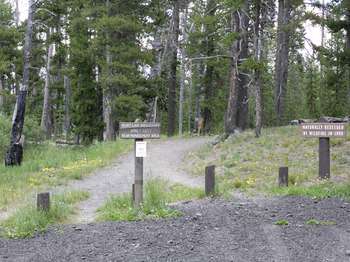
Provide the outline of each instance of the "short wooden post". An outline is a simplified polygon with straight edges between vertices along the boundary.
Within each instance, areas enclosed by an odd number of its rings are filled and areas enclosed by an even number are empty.
[[[322,179],[326,179],[330,178],[330,138],[328,137],[320,137],[319,140],[319,178]]]
[[[50,193],[48,192],[44,192],[46,193],[41,193],[37,194],[37,210],[39,211],[43,211],[48,212],[50,209]]]
[[[134,191],[134,205],[135,207],[139,207],[143,201],[143,158],[141,157],[136,157],[136,142],[141,141],[143,141],[143,139],[135,139],[135,150],[134,148],[135,156],[135,172]]]
[[[205,192],[207,196],[212,195],[215,193],[215,165],[211,165],[213,166],[207,166],[205,169]]]
[[[279,187],[288,187],[288,174],[289,172],[288,167],[280,167],[279,170],[279,180],[278,178]]]
[[[134,203],[135,199],[135,184],[132,184],[132,203]]]

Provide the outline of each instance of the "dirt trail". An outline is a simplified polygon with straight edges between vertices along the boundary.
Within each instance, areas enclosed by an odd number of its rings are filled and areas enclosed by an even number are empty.
[[[95,172],[94,174],[80,181],[75,181],[69,184],[65,189],[74,190],[82,190],[90,192],[90,198],[79,205],[79,215],[76,221],[78,223],[89,223],[94,221],[96,215],[95,210],[103,204],[110,194],[114,194],[130,192],[134,177],[134,156],[132,151],[130,153],[119,158],[115,163],[108,167]],[[203,137],[198,138],[184,139],[174,139],[155,141],[148,141],[148,156],[144,161],[144,175],[145,181],[151,177],[162,177],[172,182],[179,183],[190,186],[203,186],[203,178],[196,178],[189,176],[186,172],[181,169],[183,159],[188,152],[195,150],[199,148],[209,141],[209,138]]]

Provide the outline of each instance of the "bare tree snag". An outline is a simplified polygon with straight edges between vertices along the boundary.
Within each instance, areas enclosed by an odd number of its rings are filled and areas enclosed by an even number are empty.
[[[32,44],[33,24],[34,4],[34,0],[29,0],[27,26],[25,36],[25,41],[23,49],[24,53],[23,81],[20,87],[19,94],[17,95],[17,99],[11,131],[10,146],[5,156],[5,165],[7,166],[20,165],[22,161],[23,149],[20,143],[24,122],[25,115],[26,99],[27,92],[29,84],[29,74]]]
[[[50,139],[52,134],[53,125],[52,120],[52,114],[51,109],[52,111],[51,98],[51,92],[50,87],[51,77],[50,73],[51,69],[51,61],[53,53],[53,44],[49,44],[48,47],[47,51],[46,64],[46,72],[44,90],[44,95],[43,108],[41,122],[41,128],[43,131],[47,139]],[[50,36],[50,29],[46,37],[49,38]]]
[[[184,99],[186,75],[188,64],[188,59],[185,47],[185,45],[188,39],[187,30],[188,9],[186,6],[185,12],[182,14],[181,19],[181,27],[183,39],[182,41],[180,50],[181,54],[181,60],[180,81],[180,86],[179,107],[179,135],[182,136],[183,132],[183,127],[184,109],[183,111],[184,105]]]

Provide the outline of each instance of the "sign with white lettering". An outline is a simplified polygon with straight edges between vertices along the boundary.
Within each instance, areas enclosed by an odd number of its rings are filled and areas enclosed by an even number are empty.
[[[159,139],[160,137],[160,123],[156,123],[142,122],[138,123],[134,122],[121,122],[120,125],[120,138],[125,139]]]
[[[136,157],[140,157],[144,158],[147,157],[147,142],[143,141],[136,141],[136,147],[135,151]]]
[[[301,123],[301,128],[302,136],[307,137],[332,137],[339,138],[346,137],[346,124],[344,123],[303,123],[302,125]]]

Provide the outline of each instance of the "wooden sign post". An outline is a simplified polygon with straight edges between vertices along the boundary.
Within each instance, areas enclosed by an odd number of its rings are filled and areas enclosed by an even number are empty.
[[[160,139],[160,123],[156,123],[140,122],[141,123],[133,122],[120,122],[120,138],[125,139],[134,139],[135,171],[135,180],[133,186],[133,199],[135,207],[139,207],[143,200],[143,159],[147,154],[147,145],[144,139]]]
[[[346,137],[346,127],[345,123],[305,123],[301,125],[301,130],[303,137],[313,138],[318,137],[319,139],[319,178],[323,179],[330,178],[330,138],[332,137],[337,138],[341,138]]]

